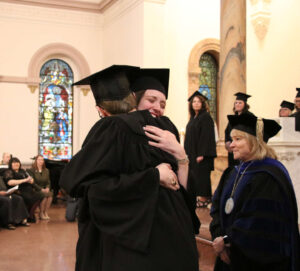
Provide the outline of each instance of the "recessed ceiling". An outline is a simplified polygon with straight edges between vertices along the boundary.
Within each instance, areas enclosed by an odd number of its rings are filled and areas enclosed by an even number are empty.
[[[0,2],[6,2],[10,3],[26,5],[39,6],[45,7],[66,9],[83,11],[90,12],[100,13],[104,11],[104,10],[118,0],[0,0]]]

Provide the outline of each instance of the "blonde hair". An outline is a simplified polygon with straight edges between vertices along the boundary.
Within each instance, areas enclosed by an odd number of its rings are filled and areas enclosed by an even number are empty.
[[[122,100],[106,101],[102,101],[96,104],[100,107],[104,109],[112,115],[122,114],[123,113],[127,113],[136,108],[136,100],[133,94],[131,93],[123,99]]]
[[[261,136],[257,137],[245,132],[235,129],[234,128],[231,132],[231,137],[242,137],[246,139],[248,141],[250,149],[250,156],[252,160],[261,160],[267,157],[275,159],[277,159],[277,156],[275,152],[271,147],[267,145],[267,143],[262,140]]]

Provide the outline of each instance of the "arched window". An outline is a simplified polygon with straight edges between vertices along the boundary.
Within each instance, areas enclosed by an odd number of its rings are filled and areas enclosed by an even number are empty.
[[[199,89],[202,94],[208,98],[208,102],[210,110],[210,113],[215,122],[217,123],[217,75],[218,69],[217,62],[214,57],[210,54],[208,53],[204,53],[201,57],[199,63],[201,70],[199,77]]]
[[[51,59],[42,66],[40,73],[40,78],[41,80],[39,94],[39,153],[48,159],[70,159],[72,155],[73,101],[73,92],[72,88],[73,78],[73,73],[69,65],[64,61],[57,59]]]

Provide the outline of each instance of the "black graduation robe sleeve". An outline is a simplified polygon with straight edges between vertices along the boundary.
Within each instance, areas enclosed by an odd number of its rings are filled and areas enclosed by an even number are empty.
[[[246,270],[289,270],[291,258],[287,254],[291,253],[288,251],[291,246],[291,239],[290,228],[292,214],[281,188],[273,178],[272,176],[266,173],[260,173],[255,176],[248,188],[244,190],[244,195],[241,195],[242,206],[236,214],[232,225],[226,230],[226,234],[230,237],[231,243],[231,258],[233,269],[237,271],[242,261],[250,268]]]
[[[199,121],[202,124],[198,123],[197,139],[195,143],[196,145],[196,149],[197,157],[200,156],[216,157],[216,147],[215,138],[214,123],[211,117],[208,112],[203,112],[199,117]]]
[[[220,200],[223,188],[225,184],[225,182],[231,173],[233,169],[229,166],[223,173],[217,188],[212,198],[212,206],[210,211],[210,215],[212,218],[212,220],[209,226],[210,232],[213,240],[217,237],[226,235],[225,234],[225,233],[222,229],[221,225],[220,212]]]
[[[129,248],[145,252],[147,251],[158,198],[159,186],[159,174],[158,170],[149,169],[141,172],[130,174],[122,174],[119,178],[103,176],[104,181],[95,183],[91,185],[88,191],[88,195],[91,219],[100,231],[115,237],[115,242]]]
[[[126,138],[127,134],[123,127],[118,119],[108,117],[95,125],[99,126],[93,129],[93,135],[90,139],[85,141],[83,148],[77,153],[63,171],[61,178],[61,184],[67,191],[71,195],[76,197],[87,196],[90,208],[90,215],[92,220],[98,229],[115,237],[117,242],[130,248],[142,251],[146,251],[153,221],[156,205],[158,199],[159,181],[159,171],[154,167],[143,167],[138,170],[130,168],[127,163],[128,157],[126,150],[127,143]],[[142,149],[139,157],[135,158],[146,162],[149,157],[145,156]]]

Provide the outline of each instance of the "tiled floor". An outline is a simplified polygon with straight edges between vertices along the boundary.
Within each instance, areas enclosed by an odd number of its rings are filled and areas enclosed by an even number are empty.
[[[25,271],[69,271],[74,270],[75,258],[75,246],[78,238],[77,231],[77,224],[75,223],[66,222],[64,217],[65,213],[65,209],[63,205],[53,205],[49,213],[51,220],[49,221],[44,220],[30,226],[31,227],[17,227],[17,229],[13,231],[1,229],[0,234],[0,242],[1,246],[0,253],[0,271],[16,271],[20,270]]]
[[[73,271],[75,262],[75,248],[78,236],[77,231],[77,224],[65,221],[65,206],[61,204],[51,206],[49,214],[52,220],[48,221],[41,221],[28,227],[18,227],[15,231],[10,231],[6,229],[1,229],[0,234],[0,242],[1,246],[0,253],[0,271],[16,271],[20,270],[25,271]],[[214,259],[211,253],[211,248],[197,238],[197,244],[201,254],[200,263],[200,267],[201,271],[208,271],[212,270],[212,264]],[[201,227],[199,237],[206,239],[210,239],[208,227],[210,220],[209,209],[197,209],[197,214],[200,218],[202,224]]]

